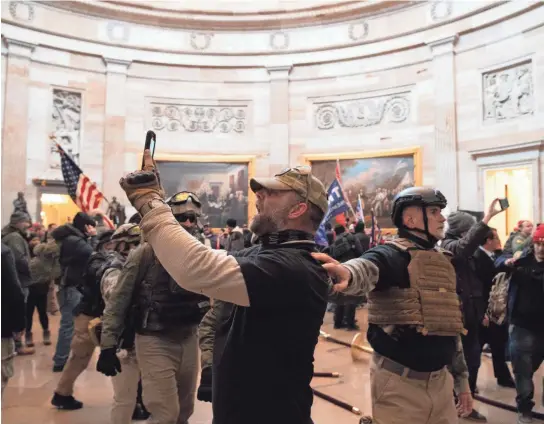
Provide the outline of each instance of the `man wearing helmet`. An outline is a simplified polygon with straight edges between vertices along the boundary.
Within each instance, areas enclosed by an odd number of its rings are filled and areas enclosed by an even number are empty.
[[[103,276],[112,269],[120,269],[130,249],[138,245],[140,240],[139,226],[131,224],[125,224],[115,231],[104,232],[100,235],[96,251],[92,253],[85,270],[83,283],[79,289],[82,293],[82,299],[77,310],[78,314],[75,319],[75,331],[71,346],[71,355],[63,372],[51,403],[59,409],[72,410],[81,408],[84,404],[73,397],[74,382],[87,367],[97,344],[92,339],[89,332],[89,324],[95,319],[101,316],[104,309],[104,302],[102,296],[100,284]]]
[[[104,312],[101,342],[101,352],[97,365],[97,370],[109,376],[123,375],[121,363],[116,355],[117,347],[129,315],[136,331],[135,343],[137,362],[141,372],[145,404],[155,422],[162,424],[185,424],[193,413],[198,369],[198,352],[197,327],[209,307],[209,298],[185,290],[178,286],[158,260],[150,244],[144,243],[130,255],[111,292]],[[178,223],[189,233],[203,244],[203,240],[197,225],[197,220],[201,213],[201,204],[197,196],[190,192],[179,192],[166,201]],[[113,417],[113,422],[121,422]],[[127,395],[127,399],[135,398]]]
[[[456,275],[451,261],[454,255],[434,245],[444,237],[445,219],[441,212],[448,202],[440,191],[421,187],[413,187],[404,190],[395,197],[392,210],[392,220],[398,231],[399,238],[369,250],[360,257],[341,264],[322,254],[314,254],[315,257],[325,262],[324,266],[336,280],[335,289],[349,295],[368,295],[369,325],[367,338],[374,350],[371,372],[371,392],[374,424],[388,424],[396,421],[432,424],[451,424],[459,422],[452,394],[454,387],[451,375],[447,371],[448,366],[464,362],[459,338],[464,332],[460,303],[456,291]],[[455,387],[460,399],[460,412],[463,416],[470,413],[472,401],[467,379],[463,378],[462,387]],[[484,234],[490,228],[485,224],[499,211],[491,210],[476,230]]]

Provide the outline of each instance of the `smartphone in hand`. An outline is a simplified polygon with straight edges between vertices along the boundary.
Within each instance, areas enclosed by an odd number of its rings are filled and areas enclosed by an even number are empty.
[[[509,206],[509,202],[507,198],[502,198],[504,199],[499,199],[499,203],[502,211],[508,208]]]
[[[149,130],[146,135],[145,143],[144,148],[144,153],[146,149],[147,150],[150,150],[152,158],[154,157],[155,148],[156,144],[156,135],[153,131]],[[144,165],[144,158],[142,155],[142,163],[141,168],[143,171]]]

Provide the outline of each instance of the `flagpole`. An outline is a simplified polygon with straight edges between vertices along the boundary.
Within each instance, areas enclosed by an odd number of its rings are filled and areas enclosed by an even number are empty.
[[[357,217],[353,208],[351,204],[351,202],[346,193],[344,190],[341,180],[340,165],[338,157],[336,160],[336,169],[335,173],[341,190],[344,197],[345,198],[354,219],[358,218]]]

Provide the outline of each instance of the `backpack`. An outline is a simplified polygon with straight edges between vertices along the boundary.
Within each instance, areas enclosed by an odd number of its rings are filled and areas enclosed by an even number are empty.
[[[508,295],[510,280],[510,275],[505,272],[501,272],[494,277],[493,281],[493,285],[490,292],[487,313],[486,313],[490,320],[498,325],[500,325],[504,323],[507,313]]]
[[[357,254],[355,240],[355,236],[351,234],[348,234],[337,237],[330,249],[331,255],[333,258],[341,262],[343,262],[357,257]]]

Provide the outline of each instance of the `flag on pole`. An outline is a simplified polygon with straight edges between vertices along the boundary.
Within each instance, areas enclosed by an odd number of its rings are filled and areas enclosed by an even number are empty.
[[[337,179],[335,179],[329,188],[327,193],[328,197],[328,210],[324,217],[316,234],[315,239],[316,243],[320,245],[327,246],[328,244],[326,236],[325,224],[332,218],[349,210],[349,206],[347,201],[344,196],[339,183]]]
[[[353,217],[356,217],[355,211],[354,211],[349,198],[343,188],[341,178],[341,171],[339,159],[337,159],[336,162],[335,174],[336,180],[346,202],[348,207],[348,209],[351,213]],[[344,220],[344,225],[345,223],[345,218]]]
[[[376,246],[376,242],[375,237],[376,239],[375,228],[375,223],[376,225],[375,217],[373,209],[371,209],[371,242],[370,246],[372,247]]]
[[[364,203],[362,200],[360,195],[358,195],[357,211],[356,209],[356,211],[358,219],[364,223]]]
[[[82,171],[74,161],[58,143],[56,145],[61,156],[61,167],[64,180],[69,194],[72,199],[81,210],[82,212],[87,213],[98,208],[104,196],[96,186]]]

